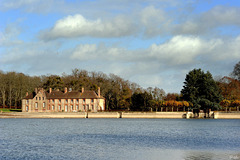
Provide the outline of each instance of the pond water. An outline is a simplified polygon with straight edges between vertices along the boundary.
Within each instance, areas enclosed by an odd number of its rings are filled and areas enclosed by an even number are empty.
[[[226,159],[231,159],[235,160],[240,159],[240,120],[224,120],[202,119],[0,119],[0,160],[5,159],[9,160],[14,159],[68,159],[97,159],[101,160],[118,159],[138,159],[142,160],[149,159],[180,159],[192,160],[209,159],[213,160]]]

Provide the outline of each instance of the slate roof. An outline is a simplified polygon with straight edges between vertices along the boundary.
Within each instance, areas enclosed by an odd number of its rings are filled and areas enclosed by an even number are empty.
[[[81,98],[88,99],[98,99],[99,98],[95,92],[93,91],[84,91],[81,96]]]
[[[81,92],[76,91],[72,91],[70,92],[64,93],[64,98],[71,98],[80,99],[81,97]]]
[[[82,93],[78,91],[72,91],[64,93],[61,91],[57,91],[55,90],[50,93],[46,91],[44,91],[46,95],[46,98],[49,99],[104,99],[104,97],[102,96],[98,97],[98,95],[93,91],[89,91],[87,90]],[[22,99],[33,99],[36,95],[36,93],[34,92],[30,94],[24,98]]]

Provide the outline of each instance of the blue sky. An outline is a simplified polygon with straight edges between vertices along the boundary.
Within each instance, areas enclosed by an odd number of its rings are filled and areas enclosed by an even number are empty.
[[[240,60],[240,0],[130,0],[95,0],[88,1],[66,0],[50,0],[46,1],[38,0],[0,0],[0,70],[7,72],[12,71],[21,72],[30,75],[57,74],[60,75],[64,72],[70,74],[72,69],[77,68],[92,71],[100,71],[107,74],[111,73],[116,74],[127,80],[137,83],[145,88],[150,87],[158,87],[163,89],[167,92],[175,92],[179,93],[182,88],[186,74],[191,70],[195,68],[201,68],[205,71],[209,71],[215,76],[228,76],[233,69],[234,65]]]

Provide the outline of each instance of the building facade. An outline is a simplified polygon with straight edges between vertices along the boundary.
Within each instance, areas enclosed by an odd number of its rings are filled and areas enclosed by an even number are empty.
[[[71,112],[92,111],[90,112],[104,111],[105,109],[105,98],[100,95],[100,88],[98,88],[98,92],[97,94],[93,91],[84,91],[84,88],[82,88],[82,92],[69,90],[65,87],[64,92],[58,90],[54,90],[54,92],[51,87],[48,92],[46,91],[42,88],[35,88],[34,92],[30,94],[26,93],[26,97],[22,99],[22,112]]]

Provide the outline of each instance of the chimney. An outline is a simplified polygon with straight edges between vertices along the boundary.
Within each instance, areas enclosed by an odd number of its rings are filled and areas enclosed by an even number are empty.
[[[28,92],[26,92],[26,96],[28,96]]]
[[[38,88],[35,88],[35,92],[37,95]]]
[[[98,87],[98,97],[100,97],[100,87]]]
[[[52,91],[52,88],[49,88],[49,93],[53,92]]]
[[[67,93],[67,87],[64,88],[64,93]]]
[[[82,94],[84,92],[84,88],[82,86]]]

